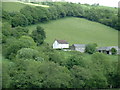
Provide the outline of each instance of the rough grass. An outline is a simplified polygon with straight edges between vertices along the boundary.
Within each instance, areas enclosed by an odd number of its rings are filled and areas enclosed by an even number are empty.
[[[34,4],[32,3],[28,3],[20,2],[20,3],[28,5],[36,6],[47,7],[47,8],[50,7],[46,5],[42,5],[38,3],[39,4],[35,3]]]
[[[27,5],[21,3],[15,2],[2,2],[2,4],[3,10],[11,12],[17,12],[15,11],[19,12],[20,10],[21,9]]]
[[[30,29],[30,34],[34,29],[35,31],[35,29],[37,25],[41,25],[45,30],[47,37],[45,41],[51,45],[53,44],[51,43],[53,43],[55,39],[67,40],[70,44],[80,44],[97,43],[99,47],[100,46],[118,46],[118,31],[114,29],[99,23],[86,20],[87,19],[79,18],[71,17],[69,17],[65,18],[57,20],[51,21],[47,23],[34,25],[26,27]]]
[[[2,2],[2,4],[3,10],[11,12],[18,12],[24,7],[28,5],[31,6],[35,7],[34,6],[48,7],[49,6],[43,5],[34,4],[30,3],[18,2]]]

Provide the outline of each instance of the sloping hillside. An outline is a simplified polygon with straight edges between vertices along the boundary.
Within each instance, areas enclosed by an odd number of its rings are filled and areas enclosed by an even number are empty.
[[[16,11],[18,11],[25,6],[27,5],[21,3],[15,2],[2,2],[2,4],[3,10],[11,12]]]
[[[96,43],[100,46],[113,46],[118,45],[118,31],[114,29],[99,23],[94,22],[86,20],[86,19],[72,17],[66,18],[65,18],[49,22],[45,24],[40,24],[45,29],[47,35],[46,42],[48,42],[51,46],[55,38],[56,39],[62,39],[67,40],[70,44],[81,43],[85,44],[92,43]],[[39,25],[39,24],[35,25],[29,26],[28,27],[30,30],[30,34],[32,30],[35,30],[36,26]]]
[[[44,7],[48,7],[50,6],[44,5],[34,4],[30,3],[16,2],[2,2],[2,4],[3,10],[11,12],[15,12],[15,11],[19,12],[20,10],[21,9],[26,6],[28,5],[31,6],[39,6]]]

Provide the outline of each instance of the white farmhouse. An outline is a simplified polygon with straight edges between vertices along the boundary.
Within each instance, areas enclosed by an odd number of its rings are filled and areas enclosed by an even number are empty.
[[[55,40],[53,44],[53,49],[65,49],[69,48],[69,43],[67,41],[63,40]]]

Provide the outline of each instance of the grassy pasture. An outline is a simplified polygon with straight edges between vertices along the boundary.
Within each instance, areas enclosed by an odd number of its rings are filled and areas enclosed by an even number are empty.
[[[21,3],[15,2],[2,2],[2,4],[3,10],[11,12],[17,12],[15,11],[19,12],[20,10],[21,9],[27,5]]]
[[[35,6],[48,7],[49,7],[49,6],[37,4],[28,3],[20,2],[2,2],[2,6],[3,10],[11,12],[18,12],[24,7],[28,5],[31,6],[35,7]]]
[[[51,21],[43,24],[39,24],[33,25],[26,27],[30,30],[30,34],[34,29],[35,31],[35,29],[37,25],[41,25],[45,30],[47,37],[45,41],[51,45],[53,44],[51,43],[53,43],[55,39],[67,40],[70,44],[80,44],[97,43],[99,47],[100,46],[114,46],[118,45],[118,31],[114,29],[99,23],[86,20],[87,19],[80,18],[70,17],[66,17],[68,18],[64,18],[57,20]]]

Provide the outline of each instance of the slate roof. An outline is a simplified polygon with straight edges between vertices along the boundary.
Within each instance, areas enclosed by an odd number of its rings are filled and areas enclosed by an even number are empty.
[[[67,44],[69,43],[65,40],[58,40],[56,41],[60,44]]]
[[[117,49],[118,51],[118,46],[111,46],[107,47],[101,47],[96,50],[104,50],[108,51],[112,49],[113,48]]]
[[[76,48],[85,48],[86,46],[86,44],[75,44],[71,45],[74,46]]]

